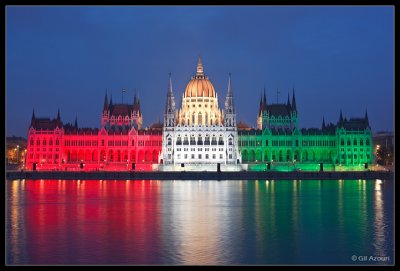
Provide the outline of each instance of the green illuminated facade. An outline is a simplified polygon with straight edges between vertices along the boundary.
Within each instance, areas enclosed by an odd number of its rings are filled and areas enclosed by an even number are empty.
[[[367,112],[363,118],[353,118],[347,119],[342,117],[342,111],[336,125],[331,123],[326,126],[324,119],[320,129],[315,128],[305,129],[298,129],[298,112],[296,106],[295,94],[293,89],[292,103],[288,97],[287,103],[267,104],[265,93],[261,98],[257,122],[258,129],[241,129],[239,126],[239,148],[242,159],[242,163],[255,164],[278,163],[287,164],[290,162],[293,166],[303,164],[315,165],[321,163],[338,167],[342,165],[345,166],[362,166],[373,163],[372,142],[372,134],[369,124]]]

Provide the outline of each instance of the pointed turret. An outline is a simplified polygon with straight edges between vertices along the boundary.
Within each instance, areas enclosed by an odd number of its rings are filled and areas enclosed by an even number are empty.
[[[137,110],[138,106],[137,103],[137,99],[136,88],[135,90],[134,97],[133,106],[133,110]]]
[[[62,127],[62,124],[60,114],[60,110],[58,107],[58,110],[56,120],[56,126],[60,128]]]
[[[340,115],[339,122],[342,123],[343,121],[342,111],[340,108]]]
[[[35,118],[36,120],[35,115],[34,108],[33,111],[31,121],[31,125],[32,127],[35,123]]]
[[[108,111],[108,104],[107,89],[106,91],[105,98],[104,102],[103,111]]]
[[[324,115],[323,117],[322,126],[322,130],[324,130],[326,126],[325,125]]]
[[[366,126],[369,126],[369,118],[368,120],[367,108],[365,112],[365,117],[364,117],[366,124]]]
[[[295,92],[293,87],[292,105],[291,104],[292,108],[292,111],[297,111],[296,103],[295,96]]]
[[[263,107],[262,92],[260,95],[260,99],[259,110],[258,115],[261,116]]]
[[[263,110],[264,112],[267,108],[266,92],[266,90],[264,86],[264,90],[263,103]]]
[[[76,116],[74,126],[75,129],[78,129],[77,114]]]

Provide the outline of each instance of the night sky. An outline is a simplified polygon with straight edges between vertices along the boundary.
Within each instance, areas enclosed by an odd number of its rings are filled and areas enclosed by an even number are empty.
[[[228,73],[232,73],[232,86],[238,121],[242,120],[255,127],[260,95],[265,85],[268,103],[277,103],[277,88],[279,102],[286,102],[288,91],[295,89],[300,128],[321,127],[323,115],[326,123],[338,121],[341,108],[345,117],[363,117],[367,108],[372,131],[394,131],[394,6],[332,6],[328,7],[300,6],[289,7],[269,6],[221,6],[215,7],[169,6],[162,7],[114,6],[93,7],[73,6],[6,6],[6,135],[27,136],[33,108],[37,117],[56,117],[59,108],[63,123],[73,123],[77,114],[79,127],[100,128],[101,116],[106,88],[114,103],[121,103],[121,90],[125,87],[124,102],[132,102],[136,88],[141,101],[144,127],[163,119],[168,79],[171,71],[176,105],[180,108],[182,95],[189,80],[196,72],[197,57],[201,55],[205,72],[215,87],[222,109],[227,91]]]

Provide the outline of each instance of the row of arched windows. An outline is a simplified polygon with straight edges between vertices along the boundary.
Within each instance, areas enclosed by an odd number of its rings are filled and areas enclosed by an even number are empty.
[[[355,137],[353,140],[353,144],[354,146],[358,145],[357,139]],[[361,138],[359,141],[359,145],[362,146],[364,145],[364,140]],[[368,146],[370,145],[370,142],[368,138],[365,141],[365,145]],[[351,145],[351,141],[349,137],[347,140],[347,146],[350,146]],[[344,146],[344,140],[342,137],[341,142],[341,146]]]

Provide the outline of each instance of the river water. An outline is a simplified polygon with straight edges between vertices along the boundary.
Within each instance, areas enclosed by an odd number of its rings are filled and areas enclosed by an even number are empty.
[[[6,265],[13,265],[325,265],[394,265],[394,190],[393,180],[284,180],[240,181],[177,181],[41,180],[7,180],[6,188]]]

